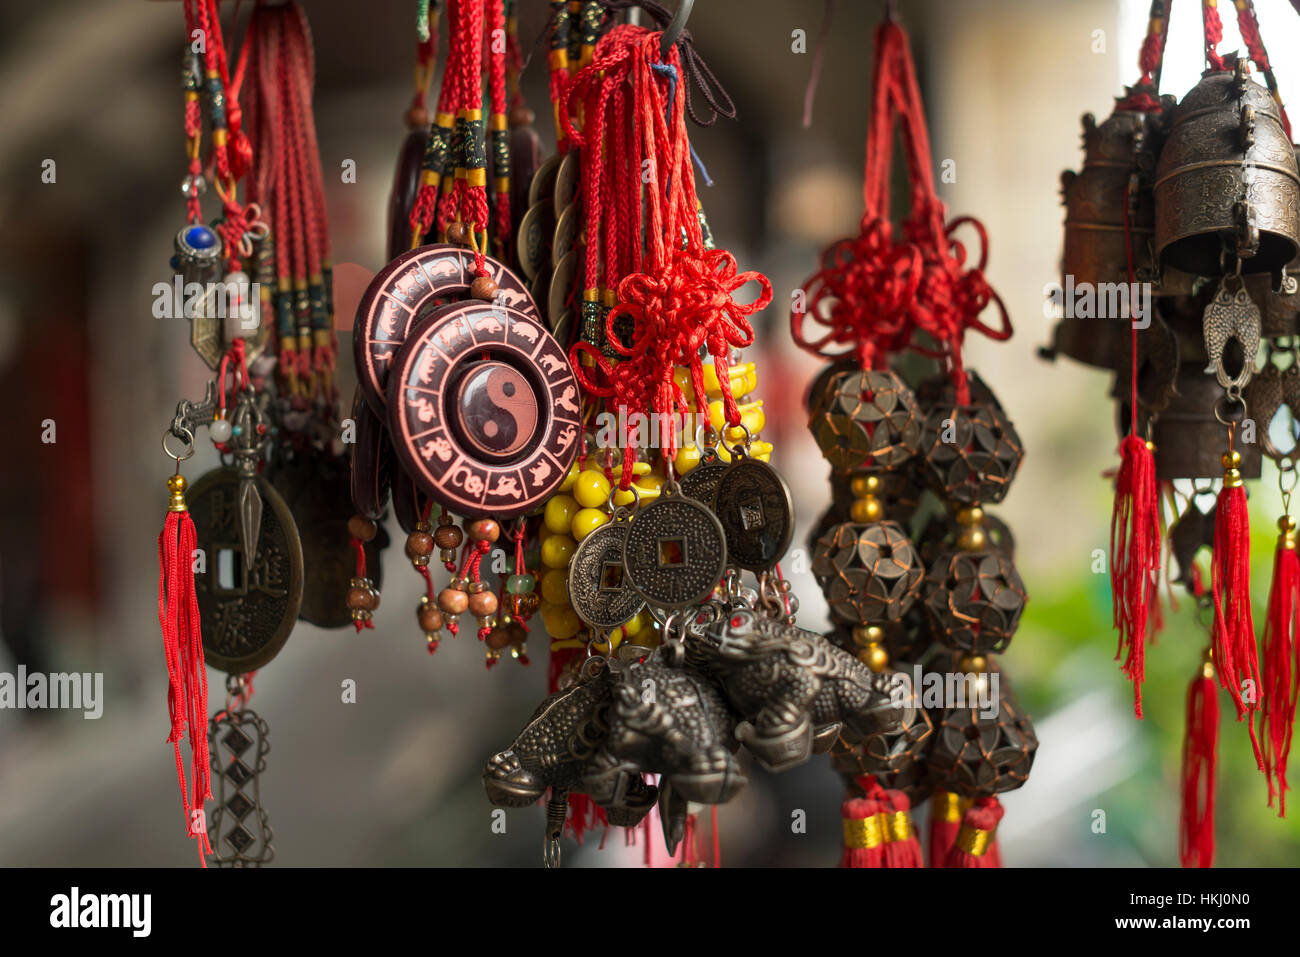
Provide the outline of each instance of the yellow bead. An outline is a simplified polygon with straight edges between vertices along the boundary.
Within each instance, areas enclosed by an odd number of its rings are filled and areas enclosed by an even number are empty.
[[[764,462],[769,462],[773,449],[773,445],[767,441],[756,441],[751,445],[750,456]]]
[[[648,474],[652,471],[652,466],[650,462],[643,459],[638,459],[632,466],[631,470],[634,478]],[[621,480],[624,468],[622,463],[610,469],[615,481]]]
[[[877,494],[880,490],[881,482],[879,476],[873,475],[860,475],[853,478],[851,482],[851,490],[853,495],[859,497],[864,497]]]
[[[542,576],[540,588],[543,601],[557,605],[564,605],[569,603],[569,596],[567,584],[567,575],[565,571],[560,569],[554,569],[547,572]]]
[[[701,456],[701,451],[696,445],[692,444],[683,447],[678,450],[674,458],[674,467],[679,475],[683,475],[694,469],[699,463]]]
[[[576,460],[571,466],[565,478],[559,488],[559,492],[569,492],[573,487],[580,473],[579,467]]]
[[[747,394],[753,392],[757,387],[757,374],[755,365],[749,362],[748,369],[743,378],[743,392],[736,394]]]
[[[622,626],[622,629],[626,636],[630,637],[634,637],[641,633],[646,626],[649,615],[643,610]]]
[[[571,524],[571,533],[574,541],[582,541],[588,534],[610,521],[610,517],[603,509],[595,508],[582,508],[573,516]]]
[[[684,367],[675,367],[673,375],[674,381],[679,388],[681,388],[688,402],[693,405],[694,399],[694,391],[691,382],[689,369]]]
[[[555,535],[569,532],[574,515],[580,510],[578,504],[571,496],[562,494],[553,497],[546,503],[544,511],[544,526]]]
[[[607,502],[610,490],[610,482],[602,472],[586,469],[578,478],[573,489],[574,495],[579,505],[585,508],[596,508],[604,506]]]
[[[554,534],[541,545],[541,562],[549,568],[561,569],[566,567],[573,553],[575,546],[574,540],[567,535],[559,534]]]
[[[578,632],[582,626],[581,620],[571,607],[564,605],[551,605],[543,604],[540,611],[544,624],[549,635],[554,639],[562,640],[570,638]]]
[[[869,523],[880,521],[883,516],[883,511],[878,499],[873,496],[853,500],[850,510],[851,517],[854,522]]]

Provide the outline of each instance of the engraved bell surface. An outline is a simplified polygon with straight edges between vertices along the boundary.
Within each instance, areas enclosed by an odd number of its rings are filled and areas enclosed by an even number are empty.
[[[1228,58],[1233,70],[1207,71],[1177,107],[1169,137],[1161,152],[1155,180],[1155,242],[1160,265],[1199,275],[1218,275],[1234,270],[1233,257],[1240,257],[1242,273],[1279,273],[1300,251],[1300,180],[1293,148],[1283,129],[1277,104],[1268,90],[1248,77],[1245,63]]]

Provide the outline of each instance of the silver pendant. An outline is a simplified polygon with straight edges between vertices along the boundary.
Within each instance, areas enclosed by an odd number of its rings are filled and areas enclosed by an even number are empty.
[[[793,535],[794,519],[792,498],[786,483],[776,470],[760,460],[737,454],[731,466],[720,476],[712,503],[714,511],[725,533],[728,560],[731,565],[757,572],[772,568],[786,551]]]
[[[630,525],[628,510],[620,508],[614,514],[610,522],[588,534],[577,547],[571,560],[568,573],[568,590],[572,606],[582,620],[592,628],[611,629],[626,623],[644,607],[644,599],[625,582],[623,554]]]
[[[1255,371],[1255,364],[1260,342],[1260,312],[1242,282],[1235,294],[1229,292],[1226,277],[1221,282],[1216,295],[1205,311],[1203,319],[1203,336],[1209,363],[1206,371],[1214,374],[1222,388],[1242,390],[1250,381]],[[1237,340],[1242,356],[1241,368],[1234,377],[1224,366],[1224,351],[1228,341],[1233,339]]]
[[[266,756],[269,752],[268,725],[255,712],[245,709],[231,711],[229,705],[209,722],[209,743],[215,806],[211,819],[209,842],[213,851],[208,860],[219,866],[254,867],[270,863],[274,856],[273,835],[266,812],[260,802],[260,776],[266,767]]]

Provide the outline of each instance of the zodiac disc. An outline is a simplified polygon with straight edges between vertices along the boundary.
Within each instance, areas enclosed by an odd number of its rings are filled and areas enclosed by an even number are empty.
[[[399,460],[419,489],[455,513],[511,517],[529,511],[554,492],[564,478],[576,454],[581,425],[578,386],[565,353],[536,317],[496,303],[471,300],[443,307],[413,330],[396,356],[388,387],[389,429]]]
[[[623,552],[629,526],[627,521],[617,519],[587,534],[575,551],[568,570],[568,587],[571,604],[581,619],[588,625],[598,628],[614,628],[627,622],[644,607],[644,599],[624,581]]]
[[[260,475],[252,479],[264,504],[252,567],[244,563],[240,539],[240,472],[233,468],[221,468],[204,474],[187,493],[187,501],[204,561],[195,579],[205,657],[209,665],[232,674],[244,674],[262,667],[280,652],[298,617],[304,587],[302,547],[290,510],[268,480]]]
[[[360,301],[353,336],[353,345],[359,383],[372,409],[382,418],[386,411],[388,377],[397,353],[412,326],[436,307],[466,297],[475,277],[473,252],[461,247],[444,244],[431,244],[403,253],[377,273]],[[523,282],[501,263],[488,257],[486,261],[490,276],[498,288],[494,302],[540,319],[536,306]]]
[[[758,571],[769,569],[780,559],[789,545],[793,534],[793,509],[789,490],[781,476],[764,462],[750,458],[740,458],[719,478],[713,503],[714,510],[725,532],[727,553],[730,563],[744,569]]]
[[[355,440],[351,445],[351,495],[353,506],[359,514],[376,521],[382,517],[389,495],[393,477],[392,451],[382,420],[369,408],[359,387],[354,396],[351,416],[355,430]]]
[[[662,497],[639,512],[630,523],[624,554],[625,579],[649,604],[664,608],[680,608],[702,602],[718,584],[725,570],[727,558],[723,528],[708,508],[692,499],[665,491]]]

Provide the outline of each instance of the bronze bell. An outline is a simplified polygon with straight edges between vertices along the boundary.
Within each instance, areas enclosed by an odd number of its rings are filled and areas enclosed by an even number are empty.
[[[1130,281],[1125,232],[1126,205],[1133,257],[1133,275],[1137,282],[1153,278],[1154,201],[1151,190],[1159,145],[1164,133],[1163,113],[1117,108],[1100,126],[1091,112],[1082,116],[1084,163],[1080,172],[1066,171],[1061,174],[1062,198],[1066,210],[1062,267],[1062,289],[1087,283],[1096,286]],[[1128,322],[1064,316],[1055,328],[1051,350],[1095,367],[1115,369],[1115,356],[1128,342]],[[1172,97],[1165,97],[1165,115],[1173,105]],[[1142,91],[1130,88],[1127,97]]]
[[[1277,104],[1267,89],[1248,78],[1246,61],[1229,57],[1230,70],[1205,72],[1200,82],[1179,103],[1168,138],[1161,151],[1155,179],[1155,244],[1160,265],[1205,277],[1233,272],[1239,257],[1242,273],[1273,273],[1279,285],[1284,267],[1300,253],[1300,180],[1293,148],[1282,126]]]
[[[1157,479],[1222,479],[1224,468],[1220,456],[1227,451],[1228,428],[1216,417],[1216,409],[1226,417],[1226,393],[1213,376],[1205,375],[1203,362],[1184,362],[1179,369],[1176,381],[1176,392],[1166,408],[1155,420],[1152,437],[1154,445]],[[1262,454],[1259,443],[1238,442],[1235,447],[1242,457],[1239,469],[1245,479],[1255,479],[1261,475]],[[1119,404],[1119,434],[1127,431],[1129,419],[1128,402]]]

